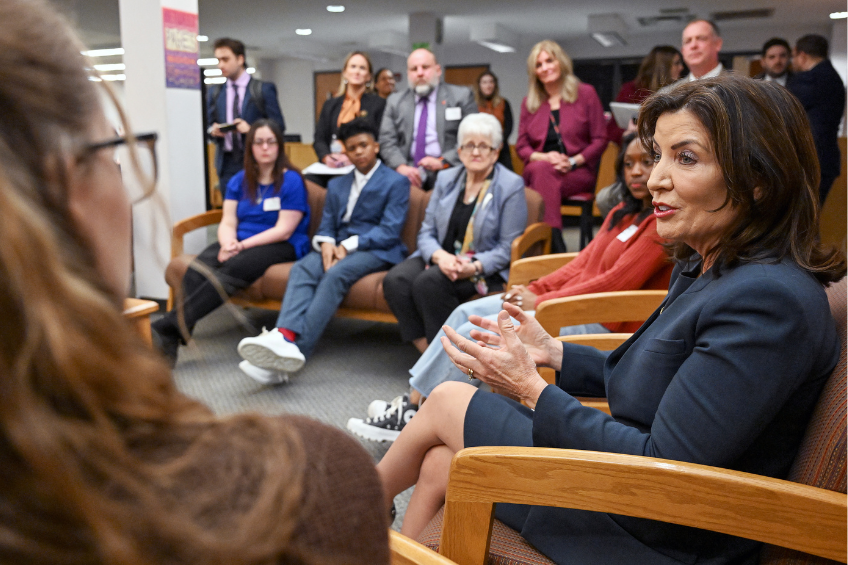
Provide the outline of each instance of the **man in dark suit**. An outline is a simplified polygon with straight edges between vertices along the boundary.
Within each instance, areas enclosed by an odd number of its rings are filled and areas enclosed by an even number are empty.
[[[785,86],[791,73],[789,66],[791,51],[789,44],[785,39],[774,37],[769,40],[763,45],[761,57],[762,72],[753,77],[756,80],[772,81]]]
[[[215,56],[218,60],[218,67],[226,79],[226,83],[209,89],[207,100],[207,116],[210,126],[208,132],[217,145],[215,164],[219,179],[219,189],[223,194],[231,177],[243,168],[244,148],[244,136],[249,130],[252,123],[261,118],[266,118],[278,123],[282,131],[285,132],[285,123],[278,101],[276,88],[273,83],[260,81],[251,77],[246,71],[245,46],[241,41],[229,38],[222,38],[215,41],[214,48]],[[235,128],[222,130],[223,124],[233,124]]]
[[[844,84],[828,58],[829,45],[826,39],[820,35],[810,34],[798,39],[793,54],[793,66],[796,72],[787,83],[787,87],[801,102],[807,114],[821,168],[821,180],[819,190],[820,201],[822,205],[833,183],[840,173],[840,153],[837,140],[838,131],[846,101]]]
[[[329,183],[320,226],[312,241],[314,251],[305,256],[292,267],[276,329],[241,341],[237,350],[245,360],[239,366],[247,375],[262,383],[281,382],[287,378],[286,373],[298,370],[309,355],[350,288],[358,280],[371,273],[384,270],[403,260],[407,251],[400,238],[408,209],[410,186],[408,179],[387,167],[377,158],[380,148],[374,127],[365,118],[357,118],[339,127],[338,134],[355,169],[346,175],[332,179]]]
[[[431,50],[421,48],[414,51],[408,57],[407,66],[408,90],[390,95],[383,116],[380,133],[381,155],[385,164],[408,178],[412,185],[429,189],[435,184],[435,178],[439,170],[460,164],[457,152],[457,132],[459,124],[464,116],[478,111],[472,91],[466,87],[441,83],[442,70]]]

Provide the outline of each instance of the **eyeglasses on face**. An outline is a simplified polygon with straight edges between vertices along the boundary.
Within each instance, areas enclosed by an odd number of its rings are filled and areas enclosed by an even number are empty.
[[[143,133],[132,136],[122,136],[86,145],[79,159],[86,158],[101,150],[110,149],[114,151],[112,158],[119,168],[123,181],[124,186],[132,203],[140,201],[149,196],[158,177],[158,166],[155,147],[159,135],[155,132]]]
[[[270,138],[268,139],[254,139],[252,144],[259,147],[264,146],[272,147],[278,145],[278,140],[275,138]]]
[[[479,151],[480,155],[485,157],[490,154],[493,149],[494,148],[486,144],[474,145],[476,144],[468,143],[459,147],[460,150],[469,154],[473,154],[475,150]]]

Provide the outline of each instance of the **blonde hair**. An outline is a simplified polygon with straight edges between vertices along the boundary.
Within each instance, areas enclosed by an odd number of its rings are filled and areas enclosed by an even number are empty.
[[[218,424],[207,408],[179,393],[163,360],[141,341],[121,314],[121,299],[105,286],[97,270],[95,255],[68,208],[69,181],[67,163],[75,162],[83,169],[95,166],[88,148],[92,126],[103,112],[98,91],[87,75],[81,45],[64,19],[44,0],[3,0],[0,4],[0,98],[5,106],[0,116],[0,260],[0,474],[0,523],[3,529],[0,552],[14,563],[117,563],[138,564],[174,562],[238,563],[267,562],[281,554],[296,527],[306,458],[297,436],[256,416],[235,417],[235,425],[252,427],[269,444],[258,475],[248,488],[256,503],[240,510],[238,523],[224,535],[208,526],[212,492],[183,497],[178,490],[190,475],[197,482],[198,454],[209,454],[211,439],[232,433],[232,425]],[[236,436],[229,444],[239,454],[250,450]],[[236,504],[225,499],[221,512]]]
[[[559,64],[561,75],[561,97],[564,102],[571,103],[576,102],[580,81],[573,73],[573,62],[557,43],[551,40],[543,40],[532,48],[527,60],[528,77],[529,81],[526,107],[531,113],[535,113],[548,96],[543,85],[535,74],[536,62],[540,53],[544,51],[550,54]]]
[[[352,51],[346,56],[342,67],[340,86],[336,93],[336,96],[342,96],[346,94],[347,83],[344,77],[344,72],[351,58],[357,55],[362,56],[366,61],[370,77],[368,81],[366,81],[366,91],[370,91],[370,84],[374,78],[372,61],[366,53],[359,51]]]

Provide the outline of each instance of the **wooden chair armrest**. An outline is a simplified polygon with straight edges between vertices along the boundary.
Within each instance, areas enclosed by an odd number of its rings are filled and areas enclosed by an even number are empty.
[[[549,300],[542,302],[536,310],[535,317],[549,334],[557,336],[561,327],[591,323],[610,323],[647,320],[666,297],[668,291],[660,290],[638,290],[634,291],[621,291],[587,294]]]
[[[389,530],[389,542],[391,557],[391,565],[456,565],[454,562],[441,555],[421,544],[393,530]]]
[[[549,254],[538,256],[517,259],[512,262],[510,266],[510,271],[508,284],[507,288],[513,285],[526,285],[535,280],[551,273],[575,259],[579,252],[569,252],[571,253],[553,254]]]
[[[513,240],[511,247],[511,263],[521,259],[524,254],[534,245],[538,243],[542,243],[541,255],[546,255],[550,253],[551,239],[551,228],[546,224],[540,222],[529,225],[522,234]]]
[[[203,227],[220,223],[222,216],[222,210],[212,210],[193,216],[184,219],[174,224],[172,231],[171,248],[171,257],[173,258],[183,254],[184,250],[184,235],[190,232]]]
[[[587,451],[516,447],[479,447],[464,449],[455,455],[451,465],[441,542],[440,553],[462,565],[483,564],[487,556],[494,502],[562,507],[618,514],[656,520],[724,533],[780,546],[846,563],[846,515],[848,508],[845,494],[771,478],[695,464],[637,456]]]
[[[611,351],[616,349],[630,338],[634,334],[630,333],[608,333],[600,334],[589,334],[562,336],[556,337],[559,341],[581,345],[591,346],[602,351]]]

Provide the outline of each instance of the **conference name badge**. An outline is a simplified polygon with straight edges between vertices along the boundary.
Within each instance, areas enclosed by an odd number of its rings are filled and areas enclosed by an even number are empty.
[[[637,232],[638,228],[636,225],[631,225],[621,232],[617,237],[618,241],[625,242],[628,240]]]
[[[281,207],[280,197],[270,197],[272,198],[267,198],[263,200],[263,211],[280,211]]]
[[[445,119],[448,121],[453,121],[460,120],[462,117],[461,108],[457,107],[449,107],[445,109]]]

